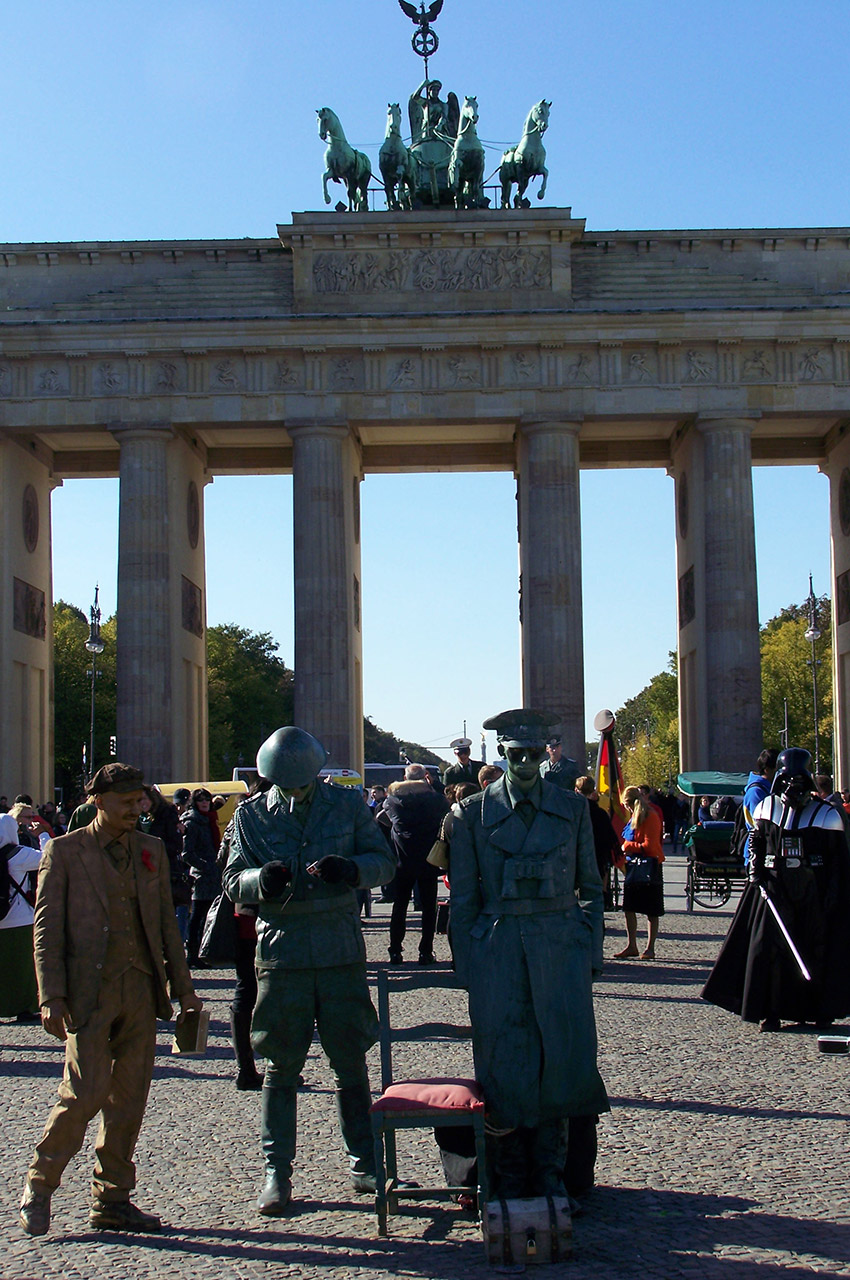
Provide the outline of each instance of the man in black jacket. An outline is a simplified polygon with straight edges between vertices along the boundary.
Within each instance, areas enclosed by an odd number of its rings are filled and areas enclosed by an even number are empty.
[[[406,767],[404,781],[391,784],[383,812],[384,819],[390,821],[392,843],[398,858],[398,867],[393,884],[393,908],[391,917],[389,955],[392,963],[402,963],[402,946],[406,930],[406,913],[414,885],[418,884],[422,916],[419,950],[419,964],[434,964],[433,943],[436,924],[436,907],[438,870],[427,862],[428,853],[438,836],[441,822],[448,809],[448,802],[434,790],[427,778],[427,771],[423,765],[413,764]]]

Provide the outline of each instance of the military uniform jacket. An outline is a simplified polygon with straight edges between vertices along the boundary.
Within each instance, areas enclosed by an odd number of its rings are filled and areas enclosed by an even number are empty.
[[[541,767],[541,775],[544,780],[564,789],[571,791],[575,790],[575,784],[580,772],[580,767],[576,761],[563,755],[556,763],[549,761]]]
[[[477,787],[479,786],[478,777],[479,770],[485,766],[481,761],[470,760],[467,766],[463,766],[459,761],[447,767],[443,775],[442,781],[444,786],[455,785],[462,783],[471,783]]]
[[[40,1004],[66,999],[74,1025],[82,1027],[98,1004],[109,940],[108,899],[103,877],[103,853],[91,825],[47,842],[40,865],[34,921],[34,950]],[[158,1017],[169,1019],[173,1013],[168,991],[173,999],[192,993],[193,988],[176,919],[170,890],[170,866],[165,847],[159,839],[133,830],[129,835],[129,846],[136,880],[139,912],[153,965]]]
[[[223,878],[224,889],[234,902],[258,904],[256,968],[322,968],[366,961],[355,890],[345,884],[327,884],[307,873],[307,867],[328,854],[351,858],[358,867],[358,888],[369,888],[392,880],[397,861],[360,793],[321,783],[316,786],[304,826],[290,813],[287,801],[277,786],[238,807],[234,816],[230,854]],[[259,871],[265,863],[279,860],[287,865],[293,878],[279,901],[263,901],[259,887]]]
[[[591,988],[592,974],[602,968],[603,891],[597,866],[587,800],[542,782],[540,806],[529,828],[513,808],[504,777],[455,807],[451,849],[451,940],[459,982],[468,989],[476,1072],[496,1124],[534,1126],[545,1120],[608,1110],[607,1096],[596,1066],[596,1037]]]

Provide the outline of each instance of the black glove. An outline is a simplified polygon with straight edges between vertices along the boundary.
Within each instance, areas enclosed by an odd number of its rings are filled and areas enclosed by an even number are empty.
[[[280,897],[292,879],[292,874],[288,866],[280,861],[270,861],[261,868],[259,875],[259,886],[263,899],[270,900]]]
[[[748,878],[751,883],[757,886],[763,886],[767,883],[767,878],[764,866],[751,854],[748,866]]]
[[[348,858],[336,855],[326,855],[315,864],[315,875],[324,882],[330,884],[346,883],[352,886],[356,885],[359,878],[358,868],[355,862]]]

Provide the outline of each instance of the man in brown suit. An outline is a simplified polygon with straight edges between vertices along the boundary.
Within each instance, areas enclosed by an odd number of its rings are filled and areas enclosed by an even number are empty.
[[[98,770],[89,787],[98,811],[91,825],[47,843],[40,867],[34,926],[34,944],[42,1022],[45,1030],[66,1043],[65,1067],[59,1095],[29,1169],[20,1210],[21,1225],[29,1235],[45,1234],[50,1223],[50,1200],[68,1163],[82,1145],[89,1120],[100,1111],[90,1225],[98,1230],[159,1231],[161,1222],[129,1202],[135,1179],[133,1156],[151,1081],[156,1040],[156,1017],[169,1019],[173,1014],[168,992],[181,1003],[180,1018],[203,1007],[192,986],[171,898],[169,862],[163,842],[135,830],[143,794],[141,772],[116,762]]]

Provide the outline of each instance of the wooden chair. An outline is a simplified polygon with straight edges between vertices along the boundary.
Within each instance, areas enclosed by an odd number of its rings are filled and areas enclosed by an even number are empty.
[[[405,1184],[398,1179],[396,1133],[400,1129],[433,1128],[437,1126],[471,1126],[474,1132],[478,1174],[477,1203],[480,1211],[487,1198],[484,1129],[485,1106],[481,1089],[476,1080],[452,1077],[393,1080],[392,1047],[394,1034],[390,1018],[390,991],[410,991],[434,988],[457,989],[455,974],[429,971],[412,977],[379,969],[377,974],[381,1065],[381,1095],[370,1108],[375,1150],[376,1176],[376,1209],[379,1236],[388,1236],[388,1214],[397,1213],[400,1199],[419,1201],[446,1199],[470,1193],[470,1187],[458,1186],[421,1187]],[[444,1034],[468,1036],[468,1027],[460,1029],[451,1024],[440,1024]],[[403,1032],[408,1038],[412,1028],[406,1027]]]

